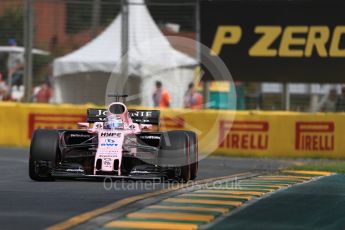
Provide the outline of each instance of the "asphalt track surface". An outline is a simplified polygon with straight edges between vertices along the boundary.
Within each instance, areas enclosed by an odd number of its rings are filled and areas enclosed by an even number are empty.
[[[30,180],[28,176],[28,149],[4,148],[0,148],[0,229],[42,229],[65,220],[75,215],[101,207],[113,202],[132,196],[162,189],[167,185],[163,183],[141,182],[136,183],[123,181],[117,181],[110,183],[106,183],[94,181],[58,180],[53,182],[35,182]],[[273,171],[289,165],[294,161],[283,160],[238,158],[208,157],[200,162],[198,179],[210,178],[235,174],[243,172],[258,171]]]

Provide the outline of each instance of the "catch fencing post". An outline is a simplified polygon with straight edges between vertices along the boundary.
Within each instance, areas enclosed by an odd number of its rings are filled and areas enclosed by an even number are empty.
[[[128,51],[129,35],[129,9],[127,0],[122,0],[121,9],[122,24],[121,27],[121,52],[122,56],[121,69],[121,75],[127,79],[128,75],[128,69],[129,55]]]
[[[283,84],[283,103],[284,109],[285,111],[289,111],[290,109],[290,96],[289,87],[289,83],[285,82]]]
[[[24,24],[24,42],[25,52],[24,57],[25,55],[24,77],[24,85],[25,89],[24,100],[26,102],[30,102],[32,98],[32,83],[33,57],[32,53],[33,45],[33,16],[34,18],[33,11],[33,1],[35,0],[27,0],[25,1]]]
[[[92,13],[92,21],[91,26],[92,36],[94,39],[97,35],[97,32],[100,25],[100,17],[101,5],[101,1],[99,0],[93,0]]]

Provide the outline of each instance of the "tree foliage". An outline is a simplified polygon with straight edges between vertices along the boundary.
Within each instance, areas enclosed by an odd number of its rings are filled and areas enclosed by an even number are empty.
[[[24,33],[23,35],[24,18],[22,9],[18,8],[10,8],[12,9],[8,9],[4,10],[2,15],[0,15],[0,45],[8,45],[8,40],[12,38],[16,40],[18,45],[21,46],[23,45],[23,41]]]

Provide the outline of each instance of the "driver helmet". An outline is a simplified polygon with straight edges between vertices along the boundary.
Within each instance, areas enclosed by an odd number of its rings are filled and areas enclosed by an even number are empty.
[[[105,127],[109,129],[124,129],[124,124],[122,119],[116,116],[111,115],[106,118]]]

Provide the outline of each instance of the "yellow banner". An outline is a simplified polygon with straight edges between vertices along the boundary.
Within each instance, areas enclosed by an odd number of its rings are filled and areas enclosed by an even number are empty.
[[[191,130],[197,133],[199,137],[199,152],[204,153],[214,152],[219,154],[235,156],[294,157],[345,158],[345,143],[344,139],[345,129],[345,113],[321,113],[315,114],[288,112],[239,112],[208,110],[203,111],[166,109],[161,112],[161,130]],[[77,106],[73,105],[54,105],[34,104],[0,103],[0,146],[6,146],[29,147],[32,132],[38,128],[61,129],[75,129],[77,122],[85,121],[87,108],[94,107],[90,105]]]

